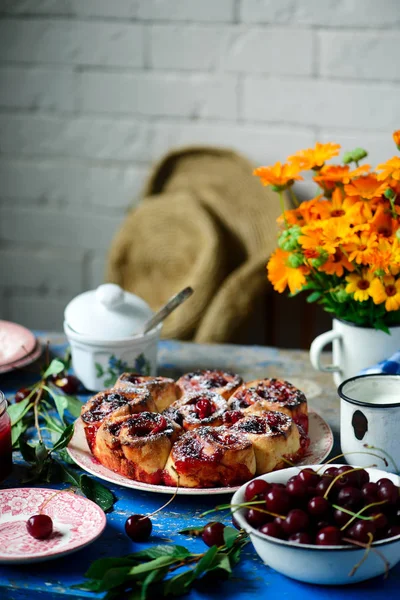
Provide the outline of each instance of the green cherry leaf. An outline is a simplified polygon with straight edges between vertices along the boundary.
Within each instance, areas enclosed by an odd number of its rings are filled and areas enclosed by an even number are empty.
[[[43,379],[46,379],[52,375],[56,375],[62,372],[65,368],[64,364],[61,360],[57,359],[53,359],[43,375]]]

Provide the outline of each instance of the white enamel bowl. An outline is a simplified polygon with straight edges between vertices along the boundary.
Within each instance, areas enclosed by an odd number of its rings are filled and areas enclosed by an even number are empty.
[[[236,520],[241,528],[248,533],[257,553],[265,564],[288,577],[301,581],[315,584],[334,585],[341,585],[350,584],[362,581],[384,574],[385,568],[383,560],[376,553],[371,551],[363,564],[358,568],[353,576],[349,576],[351,569],[361,560],[365,553],[364,549],[346,546],[319,546],[293,543],[261,534],[258,530],[249,525],[245,519],[245,509],[241,508],[234,513]],[[400,561],[400,535],[385,541],[378,541],[372,545],[381,552],[392,567]],[[273,483],[285,483],[300,470],[297,466],[270,473],[257,478]],[[366,468],[370,476],[370,481],[374,482],[382,478],[389,478],[399,487],[400,479],[397,475],[373,468]],[[236,505],[244,502],[244,494],[248,481],[233,495],[231,504]],[[331,466],[344,466],[328,464],[322,466],[321,471]],[[311,468],[317,469],[322,465],[313,465]]]

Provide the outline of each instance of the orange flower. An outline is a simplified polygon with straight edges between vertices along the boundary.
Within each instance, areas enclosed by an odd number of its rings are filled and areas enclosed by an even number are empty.
[[[359,236],[352,244],[346,245],[346,250],[349,254],[349,261],[354,261],[358,264],[369,265],[374,254],[374,250],[378,245],[376,233],[368,231],[362,231]]]
[[[263,186],[271,185],[277,188],[283,189],[287,186],[292,184],[294,180],[301,180],[304,178],[298,174],[300,170],[297,165],[291,164],[281,164],[280,162],[276,162],[274,166],[269,166],[256,168],[253,172],[253,174],[259,177]]]
[[[345,278],[348,283],[345,289],[348,294],[353,294],[356,301],[362,302],[368,300],[368,298],[372,296],[371,289],[371,282],[373,281],[374,277],[373,273],[366,270],[363,270],[362,276],[356,273],[352,273]]]
[[[400,157],[395,156],[384,163],[382,163],[377,166],[377,170],[381,170],[383,172],[378,174],[377,179],[382,180],[386,179],[390,177],[400,182]]]
[[[384,193],[387,187],[387,183],[380,183],[377,178],[374,174],[371,174],[352,180],[351,183],[344,186],[344,190],[348,196],[359,196],[365,199],[370,199],[374,198],[379,197]]]
[[[383,204],[379,204],[375,213],[373,217],[370,222],[371,231],[374,231],[382,236],[387,238],[391,236],[397,228],[397,225],[394,221],[392,217],[390,212],[388,203]]]
[[[323,144],[317,142],[314,148],[311,148],[299,151],[293,155],[288,157],[289,162],[298,164],[301,169],[306,170],[318,167],[318,168],[323,166],[326,160],[338,155],[341,146],[338,144],[327,143]]]
[[[361,207],[355,204],[355,203],[352,199],[344,197],[341,189],[338,187],[333,191],[331,200],[321,201],[312,208],[313,215],[316,216],[322,220],[326,220],[332,218],[344,218],[348,223],[353,225],[362,223],[364,219],[361,214]]]
[[[381,279],[375,278],[371,284],[371,296],[375,304],[380,304],[385,302],[385,308],[388,312],[398,310],[400,309],[400,279],[395,280],[394,276],[388,275]]]
[[[378,240],[377,246],[372,249],[372,254],[370,260],[370,266],[371,270],[376,271],[380,269],[384,270],[387,274],[396,274],[399,272],[400,258],[400,254],[399,243],[397,238],[390,239],[382,238]]]
[[[287,264],[287,260],[290,254],[278,248],[271,256],[267,266],[269,279],[273,285],[275,290],[281,293],[285,290],[288,285],[291,293],[299,292],[306,283],[306,276],[309,272],[309,268],[302,266],[295,268],[289,267]]]
[[[319,270],[331,275],[335,274],[339,277],[342,277],[345,269],[350,272],[354,270],[354,267],[340,248],[337,248],[334,254],[329,256],[328,260],[321,266],[320,265]]]
[[[393,132],[393,139],[398,149],[400,149],[400,130],[395,130],[397,131]]]
[[[312,178],[318,183],[323,183],[328,190],[332,189],[336,183],[349,183],[352,178],[357,177],[364,174],[370,170],[370,165],[363,165],[351,171],[349,166],[331,165],[325,165],[320,170],[317,176]]]

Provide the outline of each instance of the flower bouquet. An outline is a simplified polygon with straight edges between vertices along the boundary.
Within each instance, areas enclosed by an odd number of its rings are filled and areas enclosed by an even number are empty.
[[[282,214],[278,220],[280,230],[277,248],[271,256],[267,265],[268,277],[276,291],[282,293],[288,288],[292,296],[302,291],[310,292],[306,301],[320,303],[325,310],[338,318],[363,327],[371,327],[389,332],[389,327],[400,324],[400,156],[396,156],[372,170],[370,165],[358,163],[368,155],[361,147],[344,154],[341,164],[327,164],[327,160],[339,155],[340,145],[331,143],[323,144],[317,143],[314,149],[301,150],[288,158],[288,163],[254,169],[254,174],[259,177],[263,185],[269,185],[281,196]],[[312,171],[314,180],[318,186],[318,193],[314,198],[299,203],[293,189],[294,181],[302,180],[303,171]],[[296,208],[285,210],[283,195],[287,189]],[[392,135],[400,151],[400,130]]]

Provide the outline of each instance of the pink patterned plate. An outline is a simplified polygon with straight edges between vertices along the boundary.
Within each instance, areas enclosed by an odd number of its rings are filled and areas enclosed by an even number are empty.
[[[81,496],[68,492],[61,492],[56,494],[57,490],[38,488],[20,488],[0,490],[0,564],[17,564],[39,562],[64,556],[80,549],[91,543],[100,536],[106,526],[106,517],[101,508],[91,501]],[[50,537],[44,540],[38,540],[29,535],[26,528],[26,521],[32,516],[39,513],[43,504],[43,514],[49,515],[53,521],[53,532]]]
[[[67,449],[70,456],[81,468],[100,479],[125,487],[145,491],[173,494],[177,488],[163,485],[148,484],[129,479],[101,465],[91,453],[88,447],[81,419],[77,419],[73,436]],[[329,426],[323,418],[312,410],[309,414],[309,427],[310,445],[306,454],[297,465],[320,464],[329,454],[333,445],[333,435]],[[236,487],[204,488],[179,488],[177,492],[180,495],[192,495],[231,494],[241,487]]]

